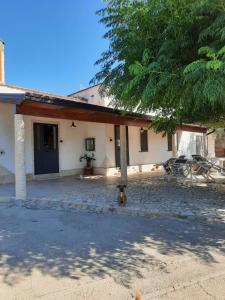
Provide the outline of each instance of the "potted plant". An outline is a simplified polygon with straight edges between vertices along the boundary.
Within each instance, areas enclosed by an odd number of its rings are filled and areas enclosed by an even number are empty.
[[[84,155],[80,157],[80,162],[83,162],[81,161],[86,160],[86,166],[84,168],[84,175],[93,175],[93,170],[92,161],[97,160],[94,158],[94,154],[91,155],[91,156],[87,154],[84,154]]]

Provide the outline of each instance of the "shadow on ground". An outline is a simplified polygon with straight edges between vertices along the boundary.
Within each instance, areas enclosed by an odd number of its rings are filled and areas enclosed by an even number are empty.
[[[104,278],[109,275],[117,282],[129,288],[133,278],[143,278],[145,271],[158,269],[167,273],[167,266],[161,255],[176,255],[181,256],[188,252],[192,253],[195,257],[208,264],[216,262],[210,251],[214,249],[225,255],[225,223],[218,220],[205,221],[200,219],[150,218],[121,216],[117,215],[99,215],[95,214],[52,211],[29,210],[18,208],[1,208],[0,213],[0,274],[6,284],[13,286],[25,276],[29,276],[35,268],[43,274],[47,274],[57,278],[67,277],[76,280],[86,276],[96,279]]]

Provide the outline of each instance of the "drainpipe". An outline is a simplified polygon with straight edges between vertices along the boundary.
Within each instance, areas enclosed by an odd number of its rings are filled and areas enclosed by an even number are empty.
[[[205,133],[203,133],[203,153],[205,158],[206,158],[208,154],[207,143],[207,134]]]

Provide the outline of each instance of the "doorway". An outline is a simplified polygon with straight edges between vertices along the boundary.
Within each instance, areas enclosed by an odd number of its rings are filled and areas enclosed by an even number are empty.
[[[59,158],[58,135],[58,125],[39,123],[34,123],[33,127],[34,135],[34,171],[35,175],[45,174],[58,173],[59,171]]]
[[[115,155],[116,167],[120,167],[120,125],[115,125],[115,130],[114,128],[115,134]],[[129,165],[129,139],[128,130],[128,126],[126,126],[126,134],[127,150],[127,165]]]

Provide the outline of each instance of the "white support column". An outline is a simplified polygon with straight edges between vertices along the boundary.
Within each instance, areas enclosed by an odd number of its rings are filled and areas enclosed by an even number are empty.
[[[205,133],[203,133],[203,151],[204,157],[207,157],[208,153],[208,150],[207,147],[208,149],[207,144],[207,134]]]
[[[127,149],[126,132],[126,127],[125,125],[121,125],[120,128],[120,156],[121,174],[121,186],[126,185],[127,185]]]
[[[173,158],[176,158],[177,156],[177,131],[174,135],[173,133],[172,140],[172,150]]]
[[[26,179],[25,158],[25,133],[24,120],[23,115],[19,114],[15,114],[14,116],[15,140],[15,184],[16,196],[16,200],[25,200],[26,198]]]

